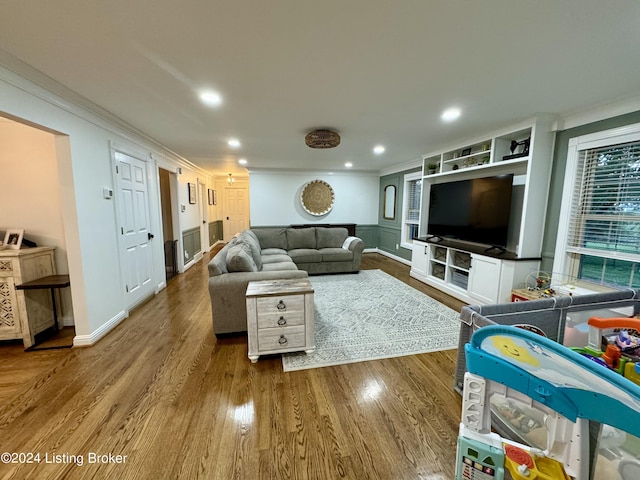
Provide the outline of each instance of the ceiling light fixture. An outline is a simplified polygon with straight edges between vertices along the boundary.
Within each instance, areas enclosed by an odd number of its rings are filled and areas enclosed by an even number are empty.
[[[232,173],[227,174],[229,175],[227,179],[228,184],[230,184],[230,185],[235,183],[235,179],[232,177]]]
[[[236,148],[240,147],[241,144],[239,140],[234,138],[232,138],[227,141],[228,145],[233,148]]]
[[[317,129],[319,130],[314,130],[306,134],[305,139],[305,143],[308,147],[316,149],[325,149],[337,147],[340,143],[340,135],[334,131],[326,129]]]
[[[200,100],[206,105],[212,107],[216,107],[222,104],[222,100],[221,96],[217,92],[211,91],[205,91],[200,94]]]
[[[381,145],[378,145],[374,147],[373,152],[378,155],[379,155],[385,152],[385,147]]]
[[[454,121],[459,118],[461,114],[461,110],[455,106],[444,111],[441,116],[441,119],[446,122],[450,122]]]
[[[246,159],[242,158],[238,160],[238,163],[241,165],[246,165],[248,163]]]
[[[343,165],[347,168],[350,168],[354,165],[350,162],[347,162]]]

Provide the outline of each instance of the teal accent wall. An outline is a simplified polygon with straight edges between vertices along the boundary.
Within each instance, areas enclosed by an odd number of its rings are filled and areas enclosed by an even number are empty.
[[[413,173],[422,170],[418,167],[415,168],[387,175],[380,177],[379,190],[379,206],[377,243],[376,245],[379,250],[383,251],[407,260],[411,259],[412,251],[400,246],[401,240],[402,219],[404,192],[404,176],[409,173]],[[392,185],[396,186],[396,212],[394,220],[384,219],[384,190],[387,185]]]
[[[378,225],[356,225],[356,236],[362,239],[365,245],[365,248],[371,249],[372,248],[376,248],[378,244]]]
[[[541,270],[551,272],[554,258],[558,226],[560,219],[560,214],[568,148],[568,143],[571,138],[628,125],[640,122],[640,110],[631,113],[557,132],[556,135],[549,196],[548,200],[547,213],[543,242]]]
[[[196,226],[195,228],[189,229],[182,232],[183,244],[183,250],[182,254],[184,258],[184,263],[186,264],[192,260],[195,256],[195,255],[201,251],[200,228]]]

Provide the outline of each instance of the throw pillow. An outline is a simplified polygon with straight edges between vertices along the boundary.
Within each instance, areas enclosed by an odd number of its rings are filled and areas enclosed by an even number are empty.
[[[253,272],[257,271],[257,267],[253,259],[249,245],[235,245],[227,252],[227,267],[230,272]]]
[[[261,249],[277,248],[285,250],[287,249],[287,244],[286,229],[282,228],[257,228],[252,230],[258,239],[261,247]]]

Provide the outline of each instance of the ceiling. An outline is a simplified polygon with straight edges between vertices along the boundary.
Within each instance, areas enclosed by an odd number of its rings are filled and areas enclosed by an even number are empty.
[[[199,166],[220,173],[245,171],[236,161],[245,157],[249,169],[269,168],[341,171],[348,160],[355,170],[380,172],[402,165],[459,140],[500,128],[542,112],[565,116],[640,95],[640,3],[636,0],[483,0],[326,0],[321,2],[304,0],[109,0],[60,0],[46,2],[26,0],[18,2],[0,1],[0,42],[4,58],[19,59]],[[337,129],[343,140],[335,149],[313,150],[305,146],[304,137],[309,130],[326,127]],[[197,97],[202,89],[217,90],[224,100],[219,108],[205,107]],[[448,124],[439,119],[444,108],[461,107],[462,117]],[[241,148],[233,149],[226,144],[231,136],[240,140]],[[376,156],[371,149],[381,143],[387,151]]]

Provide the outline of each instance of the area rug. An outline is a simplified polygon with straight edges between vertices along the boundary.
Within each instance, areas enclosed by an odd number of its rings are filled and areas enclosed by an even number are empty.
[[[315,326],[316,351],[310,354],[302,352],[283,354],[283,371],[291,371],[409,355],[457,348],[459,329],[459,313],[455,311],[380,270],[363,270],[356,274],[329,275],[309,277],[314,288]]]

